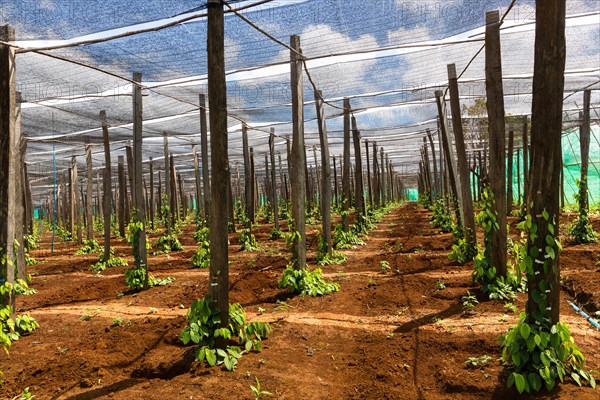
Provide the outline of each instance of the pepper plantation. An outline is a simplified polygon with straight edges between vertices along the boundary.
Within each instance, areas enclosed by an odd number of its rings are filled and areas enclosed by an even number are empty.
[[[600,357],[600,4],[594,0],[504,0],[424,1],[292,0],[106,1],[34,0],[26,2],[0,1],[0,262],[0,398],[10,399],[513,399],[597,399]]]

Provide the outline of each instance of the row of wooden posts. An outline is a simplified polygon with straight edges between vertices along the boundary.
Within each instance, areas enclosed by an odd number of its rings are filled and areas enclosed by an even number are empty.
[[[88,144],[85,148],[86,158],[86,179],[79,177],[77,156],[72,156],[70,167],[57,177],[56,198],[52,192],[38,208],[39,213],[51,226],[55,223],[71,233],[72,238],[81,243],[85,232],[86,239],[94,239],[94,224],[103,214],[104,203],[101,199],[100,174],[92,163],[92,146]],[[144,206],[146,211],[148,224],[153,230],[156,219],[168,218],[167,228],[172,227],[176,221],[185,217],[189,210],[196,209],[208,219],[209,183],[208,174],[201,174],[205,169],[200,167],[202,158],[196,151],[196,145],[192,145],[195,183],[193,191],[186,187],[181,173],[177,173],[173,154],[169,153],[168,138],[165,133],[164,147],[167,164],[163,163],[163,170],[156,170],[155,162],[151,157],[147,163],[149,172],[143,179]],[[248,146],[247,127],[244,123],[242,130],[244,153],[244,188],[242,189],[239,163],[236,167],[236,174],[229,180],[234,199],[244,202],[250,221],[254,222],[256,209],[267,202],[274,216],[275,224],[278,230],[278,202],[289,201],[288,170],[284,172],[281,155],[277,153],[278,169],[275,164],[274,131],[269,138],[270,153],[265,154],[265,174],[263,183],[259,184],[255,166],[253,148]],[[366,175],[367,185],[366,193],[368,204],[377,207],[386,204],[386,199],[396,200],[407,195],[387,154],[373,142],[373,153],[379,156],[373,158],[373,177],[370,169],[369,140],[364,140],[368,168],[360,175]],[[111,214],[116,218],[119,235],[124,238],[126,226],[130,221],[133,202],[131,189],[134,185],[132,146],[125,146],[125,156],[118,156],[116,183],[111,178],[110,203]],[[351,199],[361,199],[360,193],[364,192],[363,177],[357,178],[356,171],[361,170],[360,134],[353,118],[353,137],[357,166],[351,163],[349,181]],[[324,165],[319,166],[316,146],[312,149],[316,165],[308,168],[306,186],[308,190],[307,200],[310,208],[318,203],[322,195],[319,177]],[[343,197],[342,190],[347,177],[338,165],[337,159],[334,155],[328,162],[333,164],[333,199],[329,202],[339,206]],[[233,209],[229,210],[229,221],[233,222]],[[169,209],[161,210],[161,205],[168,205]],[[357,205],[362,209],[364,200]],[[228,202],[228,206],[232,206],[234,202]],[[373,181],[375,189],[370,188]]]
[[[211,164],[209,180],[207,131],[204,98],[200,96],[201,158],[193,148],[196,186],[193,196],[198,204],[202,197],[206,217],[210,224],[211,259],[209,295],[221,309],[222,324],[228,322],[228,221],[232,221],[234,196],[228,153],[226,91],[224,64],[224,20],[222,4],[219,0],[208,0],[208,92],[211,138],[210,142]],[[305,232],[306,200],[320,202],[324,237],[331,252],[331,221],[330,208],[333,198],[332,188],[338,189],[337,159],[334,165],[333,185],[322,93],[314,92],[321,148],[321,166],[315,161],[315,173],[318,177],[311,186],[308,172],[304,136],[304,104],[303,57],[299,37],[294,35],[290,41],[292,136],[288,144],[288,171],[283,173],[280,162],[280,193],[285,193],[291,201],[293,228],[299,234],[293,245],[294,268],[306,268],[306,243]],[[498,11],[486,13],[485,52],[485,66],[489,140],[488,165],[485,172],[494,197],[499,229],[492,232],[491,262],[502,276],[506,274],[506,215],[507,211],[505,125],[500,48],[500,20]],[[440,137],[443,151],[439,179],[435,157],[432,151],[434,172],[427,171],[430,164],[426,158],[421,167],[420,183],[430,189],[446,187],[458,200],[461,221],[468,239],[474,241],[475,223],[467,154],[465,150],[458,93],[458,78],[454,64],[449,64],[448,73],[453,142],[450,133],[444,92],[435,92],[438,109]],[[341,191],[335,198],[346,212],[354,204],[355,220],[363,217],[366,211],[366,191],[369,203],[379,206],[402,195],[405,189],[382,150],[373,143],[372,174],[367,161],[367,189],[364,185],[360,135],[347,98],[343,103],[344,119],[344,150],[341,162]],[[18,159],[20,136],[16,124],[14,50],[8,46],[0,46],[0,80],[2,84],[0,96],[0,112],[8,117],[0,118],[0,173],[4,179],[0,189],[0,242],[9,260],[13,258],[12,247],[17,219],[18,200],[14,188],[20,178]],[[123,158],[119,162],[119,194],[112,198],[110,147],[105,111],[100,113],[104,141],[105,157],[103,185],[103,207],[104,222],[110,221],[113,205],[124,215],[128,204],[132,215],[139,221],[146,222],[146,214],[153,216],[160,201],[154,198],[154,178],[149,179],[150,187],[148,194],[143,180],[141,74],[135,73],[134,78],[133,148],[128,153],[131,198],[127,200]],[[244,145],[244,204],[251,221],[256,207],[256,179],[253,174],[253,153],[247,145],[247,128],[242,131]],[[177,177],[174,166],[174,158],[168,154],[168,139],[165,135],[165,163],[169,159],[169,168],[164,169],[165,193],[172,211],[171,227],[177,212]],[[272,198],[276,197],[275,183],[274,132],[269,137],[270,152],[265,163],[269,184],[264,189]],[[70,203],[70,224],[77,224],[78,213],[73,211],[78,201],[76,186],[77,168],[71,168],[70,199],[63,198],[63,204]],[[86,188],[86,220],[89,226],[93,218],[91,205],[92,197],[91,172],[88,172]],[[147,268],[144,228],[138,241],[137,268]],[[109,257],[110,241],[110,224],[105,222],[105,260]],[[353,180],[350,156],[351,134],[353,139],[355,160]],[[2,39],[9,42],[14,38],[14,32],[8,27]],[[532,161],[526,184],[540,166]],[[344,229],[349,229],[349,215],[345,212],[341,216]],[[533,198],[535,193],[528,187],[526,198]],[[432,134],[428,133],[428,139],[433,151]],[[200,161],[202,165],[202,184],[200,184]],[[241,199],[242,193],[238,188],[236,195]],[[184,193],[183,185],[179,184],[180,193]],[[277,207],[277,201],[272,201],[273,209]],[[479,170],[484,167],[478,158]],[[184,196],[181,205],[187,204]]]

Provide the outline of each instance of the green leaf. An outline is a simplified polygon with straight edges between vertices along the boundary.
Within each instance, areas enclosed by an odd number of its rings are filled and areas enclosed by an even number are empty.
[[[541,336],[539,334],[535,334],[534,339],[535,344],[539,347],[540,347],[541,343]]]
[[[547,255],[553,260],[554,260],[556,256],[554,250],[551,246],[546,246],[545,249]]]
[[[188,329],[186,329],[180,333],[180,339],[184,345],[187,345],[190,341],[190,333]]]
[[[514,373],[511,373],[508,378],[507,383],[507,387],[510,388],[515,382],[515,378]]]
[[[217,359],[216,355],[214,351],[207,348],[205,349],[206,355],[206,359],[210,366],[215,366],[216,364]]]
[[[546,352],[542,352],[540,355],[540,359],[542,363],[545,367],[549,367],[551,362]]]
[[[532,388],[534,392],[538,392],[541,388],[542,386],[542,382],[540,377],[539,374],[535,373],[529,373],[528,377],[529,385]]]
[[[576,372],[572,372],[571,375],[572,378],[576,381],[579,386],[581,386],[581,380],[579,376]]]
[[[217,350],[216,348],[216,351],[218,355],[219,356],[223,358],[226,358],[228,356],[226,351],[222,349],[218,348]]]
[[[252,341],[247,341],[249,342],[246,342],[245,346],[245,350],[249,352],[252,349],[253,345]]]
[[[224,358],[224,364],[228,371],[233,371],[235,368],[236,362],[235,358],[233,358],[228,356]]]
[[[517,373],[513,373],[513,374],[515,377],[515,383],[517,390],[520,394],[522,394],[526,387],[526,381],[523,375]]]
[[[542,214],[543,218],[547,221],[549,220],[549,216],[548,212],[544,209]]]
[[[523,323],[519,328],[521,336],[523,337],[523,339],[527,340],[528,336],[529,337],[531,330],[530,326],[526,323]]]

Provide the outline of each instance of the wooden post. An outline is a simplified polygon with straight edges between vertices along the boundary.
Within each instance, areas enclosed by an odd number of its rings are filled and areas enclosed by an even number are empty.
[[[427,135],[431,149],[433,165],[434,185],[434,190],[432,194],[432,201],[434,196],[434,195],[440,192],[440,188],[438,180],[438,174],[437,167],[436,154],[433,140],[433,136],[429,128],[426,128]]]
[[[196,221],[198,224],[200,213],[200,199],[202,198],[201,193],[202,186],[200,170],[200,164],[198,155],[196,149],[196,145],[192,145],[192,150],[194,161],[194,167],[195,187],[196,209]]]
[[[149,169],[150,189],[150,193],[149,208],[150,216],[149,218],[152,231],[155,229],[155,203],[154,180],[154,165],[153,158],[149,156]]]
[[[423,136],[423,145],[421,148],[421,159],[422,159],[425,178],[428,193],[431,197],[433,189],[431,174],[429,164],[429,158],[427,146],[427,139]]]
[[[91,241],[94,237],[93,222],[93,206],[92,202],[93,194],[93,183],[92,154],[91,145],[87,144],[85,148],[86,152],[86,172],[87,176],[86,189],[86,204],[87,226],[87,239]]]
[[[229,232],[236,232],[235,226],[234,213],[234,200],[232,190],[231,168],[228,164],[227,175],[227,187],[228,191],[227,196],[227,200],[228,222],[228,226]]]
[[[334,190],[335,204],[337,208],[339,205],[338,183],[338,178],[336,160],[336,156],[333,156],[333,165],[334,185]]]
[[[186,201],[185,190],[184,182],[180,173],[178,174],[177,175],[178,179],[179,195],[180,203],[181,219],[185,219],[187,215],[187,205]]]
[[[129,145],[125,147],[126,153],[127,175],[128,179],[129,193],[128,203],[132,213],[132,215],[135,208],[135,182],[134,184],[135,176],[135,171],[133,151],[132,147]]]
[[[316,202],[321,196],[321,183],[319,177],[319,169],[316,146],[314,144],[313,147],[313,155],[315,166],[314,170],[315,172],[314,186],[316,189],[314,193],[314,198]]]
[[[250,156],[248,142],[247,125],[244,123],[242,123],[242,144],[243,148],[244,170],[244,179],[245,207],[246,215],[249,220],[250,225],[254,219],[253,206],[253,189],[254,183],[252,178],[252,174]]]
[[[579,194],[580,198],[579,211],[580,216],[587,216],[589,209],[588,182],[587,182],[589,163],[590,137],[590,111],[591,89],[587,89],[584,91],[583,102],[582,123],[580,129],[580,150],[581,158],[580,181]]]
[[[111,179],[111,165],[110,148],[108,132],[108,127],[106,117],[106,113],[103,109],[100,113],[100,118],[102,126],[104,151],[105,155],[105,164],[103,182],[103,191],[104,197],[103,201],[104,229],[104,248],[103,259],[106,263],[110,258],[110,245],[111,223],[111,212],[112,208],[111,201],[111,190],[112,186]]]
[[[373,187],[375,206],[377,209],[381,207],[381,193],[379,176],[378,157],[377,150],[377,146],[376,142],[373,142],[373,166],[374,182]]]
[[[383,147],[379,147],[381,160],[380,171],[381,169],[380,176],[380,184],[382,208],[386,206],[386,191],[387,187],[386,182],[385,164],[384,157],[384,152]]]
[[[440,120],[440,129],[442,141],[442,145],[444,152],[444,158],[446,162],[446,169],[451,190],[456,199],[461,203],[460,197],[462,193],[458,190],[457,181],[457,174],[456,170],[455,159],[450,141],[449,129],[448,125],[446,104],[445,103],[443,91],[439,90],[435,92],[435,94],[438,111],[438,115]]]
[[[208,31],[207,35],[208,43],[208,87],[211,141],[211,183],[210,244],[211,258],[209,276],[209,295],[216,307],[220,308],[221,328],[229,325],[229,279],[228,256],[227,198],[228,186],[227,182],[229,165],[227,143],[227,107],[224,46],[224,19],[223,6],[221,0],[208,0]],[[227,346],[224,340],[216,344],[222,347]]]
[[[281,154],[278,153],[279,176],[280,180],[280,184],[281,188],[284,192],[286,204],[289,200],[289,195],[287,185],[284,179],[284,175],[283,171]]]
[[[369,206],[373,207],[373,188],[371,180],[370,162],[369,151],[369,141],[365,140],[366,159],[367,173],[367,179]]]
[[[124,156],[120,155],[118,158],[118,188],[119,186],[118,194],[117,211],[118,221],[119,233],[122,238],[125,238],[125,205],[127,201],[127,194],[124,161]]]
[[[344,231],[348,232],[350,227],[349,222],[349,212],[351,195],[350,176],[350,129],[350,103],[348,98],[344,98],[343,103],[344,110],[343,121],[343,153],[342,186],[342,226]]]
[[[507,239],[506,220],[506,175],[505,152],[505,118],[502,79],[499,11],[486,12],[485,53],[485,62],[487,105],[489,124],[489,138],[490,158],[489,177],[490,187],[494,197],[493,211],[496,212],[499,229],[491,231],[491,267],[497,268],[497,275],[503,277],[507,274],[507,250],[506,243]]]
[[[164,172],[165,190],[165,194],[167,198],[166,204],[168,207],[167,215],[162,216],[166,224],[166,230],[167,234],[170,234],[172,226],[172,215],[174,212],[172,205],[171,178],[169,157],[169,153],[168,138],[167,132],[163,132],[164,161]],[[160,204],[163,204],[163,199],[162,196],[159,200]]]
[[[355,117],[351,118],[353,134],[353,138],[355,161],[355,212],[355,220],[358,222],[362,222],[366,217],[366,211],[364,194],[364,190],[362,170],[362,163],[361,146],[360,142],[361,138],[360,132],[358,129]]]
[[[136,260],[136,267],[145,270],[144,289],[148,289],[148,274],[146,242],[146,223],[143,193],[143,176],[142,145],[143,141],[142,134],[143,111],[141,81],[142,83],[142,74],[136,71],[133,75],[134,86],[133,84],[133,173],[134,181],[132,186],[133,192],[133,203],[137,213],[137,221],[142,223],[142,227],[138,237],[137,246],[138,256]]]
[[[15,214],[14,218],[15,222],[15,240],[18,242],[15,267],[17,271],[17,279],[26,279],[27,274],[26,270],[24,234],[26,230],[26,214],[25,187],[27,183],[24,179],[24,174],[25,156],[27,145],[26,139],[21,136],[22,129],[21,118],[21,97],[19,92],[16,93],[15,110],[15,132],[13,145],[17,159],[14,164],[15,166]]]
[[[15,210],[16,205],[15,190],[17,150],[16,143],[20,142],[19,133],[16,124],[16,69],[15,48],[0,43],[0,114],[3,118],[0,118],[0,257],[6,256],[6,260],[13,260],[14,256],[13,247],[14,243]],[[6,42],[15,41],[15,33],[13,28],[7,25],[0,27],[0,40]],[[0,297],[0,304],[11,305],[14,315],[15,307],[15,295],[13,289],[5,295]],[[14,284],[14,268],[6,268],[6,275],[4,275],[4,268],[0,268],[0,278],[11,284]]]
[[[522,194],[521,187],[521,168],[520,163],[521,165],[520,156],[520,149],[516,149],[516,160],[517,166],[516,164],[517,176],[517,196],[518,202],[520,205],[521,201],[521,192]]]
[[[26,234],[33,234],[34,230],[33,223],[34,215],[33,204],[33,200],[30,180],[29,179],[27,163],[23,162],[23,171],[25,187],[25,218]],[[22,153],[25,154],[25,149]],[[25,145],[27,143],[25,140]]]
[[[305,227],[306,171],[306,159],[304,135],[304,98],[303,71],[301,58],[300,37],[293,34],[290,39],[291,48],[295,51],[290,51],[291,83],[292,105],[292,143],[291,156],[289,159],[291,167],[291,173],[290,178],[292,190],[292,213],[294,221],[293,226],[293,231],[297,231],[300,237],[295,240],[293,252],[295,256],[293,261],[295,269],[300,270],[306,268],[306,244]]]
[[[162,181],[161,172],[159,169],[158,174],[158,191],[157,214],[159,219],[163,219],[162,206],[162,196],[163,198],[162,189]]]
[[[249,214],[250,224],[253,224],[255,221],[255,215],[256,209],[258,202],[257,198],[258,196],[258,191],[256,177],[254,159],[254,151],[252,146],[249,150],[250,170],[250,197]]]
[[[452,120],[458,166],[457,171],[460,178],[456,181],[460,186],[460,198],[461,218],[464,230],[464,236],[470,244],[475,245],[476,241],[475,232],[475,217],[471,191],[470,186],[469,171],[465,148],[462,124],[458,85],[455,64],[448,64],[447,68],[448,74]]]
[[[534,249],[536,257],[533,263],[534,274],[528,274],[528,301],[526,307],[529,324],[542,324],[547,332],[552,324],[559,323],[560,293],[559,251],[557,243],[547,244],[545,236],[558,237],[559,223],[559,185],[561,165],[561,141],[565,59],[565,1],[547,2],[537,1],[536,7],[535,44],[531,130],[531,179],[527,198],[532,206],[528,211],[537,229],[537,236],[535,240],[527,239],[528,255]],[[548,229],[552,223],[554,230]],[[542,215],[549,215],[548,220]]]
[[[174,161],[174,156],[171,152],[170,157],[170,167],[169,176],[171,184],[171,206],[170,204],[171,212],[171,226],[175,227],[176,222],[179,220],[180,216],[179,201],[178,194],[177,179],[177,175],[175,166]]]
[[[322,96],[322,92],[315,92],[315,101],[321,151],[321,161],[322,167],[321,169],[322,189],[320,201],[322,221],[322,226],[323,238],[326,248],[327,253],[331,254],[333,250],[331,230],[331,212],[330,207],[332,198],[331,181],[331,173],[329,157],[329,151],[327,135],[327,131]]]
[[[524,186],[523,195],[524,199],[523,200],[524,209],[526,210],[528,206],[528,201],[527,197],[528,189],[528,184],[530,180],[529,173],[530,168],[529,155],[528,127],[528,119],[525,114],[522,119],[522,135],[523,157],[523,188]]]
[[[201,143],[201,156],[202,174],[205,217],[208,224],[210,217],[210,212],[211,208],[210,203],[211,190],[208,157],[208,134],[206,114],[206,99],[204,94],[199,94],[200,112]]]
[[[506,211],[506,215],[509,216],[511,215],[513,203],[513,157],[514,135],[514,130],[511,123],[509,126],[509,133],[507,155],[507,188],[506,192],[507,194]]]
[[[269,146],[271,165],[271,178],[272,204],[274,219],[274,228],[279,231],[278,199],[276,185],[275,161],[274,144],[275,137],[274,134],[274,128],[271,128],[270,132],[269,141]]]

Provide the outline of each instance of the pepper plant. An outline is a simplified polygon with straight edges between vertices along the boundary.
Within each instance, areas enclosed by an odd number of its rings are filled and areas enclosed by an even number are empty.
[[[269,323],[255,322],[247,322],[245,311],[239,303],[229,304],[229,323],[226,327],[221,325],[220,309],[214,307],[209,296],[203,299],[195,300],[188,311],[186,317],[188,323],[180,335],[180,339],[184,345],[191,343],[199,345],[195,354],[196,361],[202,362],[206,361],[210,366],[223,365],[230,371],[235,370],[239,358],[246,353],[262,350],[262,340],[272,331]],[[219,348],[215,345],[220,338],[228,342],[225,348]]]
[[[557,321],[557,310],[553,310],[549,294],[560,289],[543,278],[538,278],[539,274],[544,278],[552,270],[558,269],[556,261],[562,247],[558,239],[556,217],[551,215],[545,209],[537,218],[545,222],[547,232],[541,233],[530,214],[518,226],[525,230],[528,239],[527,252],[521,263],[528,280],[529,295],[526,312],[521,314],[519,323],[508,330],[507,334],[501,336],[502,359],[512,370],[508,379],[508,387],[515,386],[519,393],[540,391],[543,386],[548,390],[552,390],[559,379],[562,383],[568,375],[579,385],[586,381],[594,388],[596,383],[592,374],[584,369],[585,358],[576,344],[567,325]],[[541,248],[536,244],[542,234],[544,244]]]

